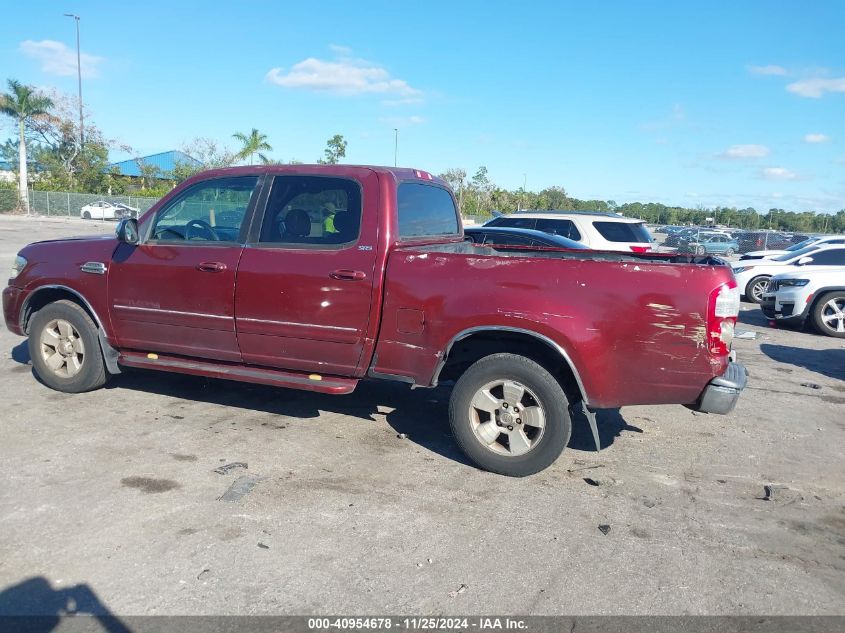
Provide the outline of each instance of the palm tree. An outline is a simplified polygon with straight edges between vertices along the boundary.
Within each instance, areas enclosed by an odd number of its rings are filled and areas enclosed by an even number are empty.
[[[36,92],[34,88],[22,84],[16,80],[9,79],[7,83],[9,88],[9,93],[0,95],[0,113],[10,116],[17,121],[19,129],[19,192],[21,204],[27,214],[29,213],[27,161],[25,134],[25,125],[34,117],[47,113],[54,105],[51,99]]]
[[[242,143],[243,147],[235,156],[239,159],[244,159],[249,158],[249,165],[254,164],[253,159],[256,153],[260,160],[265,163],[269,162],[268,158],[261,152],[266,151],[272,151],[273,148],[266,142],[267,136],[261,133],[254,127],[249,135],[238,133],[233,134],[234,138]]]

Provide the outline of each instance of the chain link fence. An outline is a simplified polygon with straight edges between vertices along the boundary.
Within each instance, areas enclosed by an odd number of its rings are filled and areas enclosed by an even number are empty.
[[[105,202],[115,205],[121,204],[137,210],[137,215],[143,214],[159,200],[159,198],[141,197],[128,195],[114,196],[81,193],[29,190],[30,213],[48,216],[80,217],[84,215],[83,207],[100,202]],[[7,213],[14,212],[18,207],[18,191],[13,189],[0,189],[0,213]],[[88,215],[97,220],[102,216],[102,212],[94,211]]]

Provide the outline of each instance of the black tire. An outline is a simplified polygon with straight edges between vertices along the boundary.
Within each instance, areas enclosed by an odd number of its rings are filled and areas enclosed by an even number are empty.
[[[833,301],[838,304],[840,312],[845,308],[845,291],[834,291],[823,294],[816,302],[812,311],[812,317],[813,325],[819,333],[829,336],[839,338],[845,338],[845,331],[837,331],[841,323],[844,330],[845,328],[845,322],[836,319],[832,323],[824,320],[824,316],[830,316],[832,311],[828,304]]]
[[[735,252],[733,249],[729,248],[724,252],[724,256],[726,257],[730,257],[733,256]]]
[[[82,218],[86,220],[90,220],[91,219],[91,215],[88,211],[84,211],[82,215]]]
[[[746,286],[744,292],[746,299],[750,302],[759,304],[761,302],[761,298],[760,294],[764,291],[767,284],[770,278],[769,276],[759,276],[750,280]],[[755,286],[761,285],[760,293],[755,299]]]
[[[94,390],[105,384],[108,376],[99,342],[97,327],[91,318],[79,305],[67,300],[62,300],[47,305],[34,314],[30,322],[28,346],[34,370],[38,378],[49,387],[55,390],[68,393],[79,393]],[[74,338],[81,339],[83,352],[73,355],[77,359],[81,358],[73,375],[62,375],[62,370],[68,374],[70,360],[65,360],[64,365],[55,370],[49,366],[45,354],[50,355],[50,347],[42,343],[42,335],[46,336],[46,331],[50,325],[59,321],[67,322],[74,329]],[[50,330],[59,332],[58,328]]]
[[[503,475],[521,477],[539,472],[551,465],[560,455],[568,443],[571,432],[571,424],[568,400],[560,384],[550,372],[532,360],[515,354],[499,353],[482,358],[466,370],[456,383],[451,395],[449,407],[450,426],[457,444],[469,459],[480,468]],[[472,401],[484,386],[500,380],[510,383],[516,383],[525,388],[525,395],[519,405],[527,409],[534,401],[543,413],[545,422],[540,432],[527,422],[515,432],[524,431],[522,437],[528,438],[529,429],[533,434],[532,445],[525,453],[514,455],[495,452],[503,446],[496,441],[484,443],[476,432],[477,425],[471,410]],[[491,414],[487,421],[492,423],[494,414],[497,422],[499,413]],[[505,450],[510,451],[511,444],[507,435]],[[520,419],[514,417],[514,422],[523,423]]]

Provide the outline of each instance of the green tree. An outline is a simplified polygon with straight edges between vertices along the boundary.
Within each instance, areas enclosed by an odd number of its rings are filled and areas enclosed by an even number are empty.
[[[9,93],[0,95],[0,112],[14,119],[18,123],[19,143],[19,194],[21,204],[25,212],[29,214],[27,159],[26,138],[25,132],[29,122],[35,117],[46,114],[53,106],[51,99],[38,93],[33,87],[25,86],[16,80],[10,79],[7,82]]]
[[[266,151],[272,151],[272,146],[267,143],[267,135],[261,133],[254,127],[249,134],[237,133],[233,134],[233,138],[241,142],[242,146],[241,150],[236,153],[236,158],[240,160],[249,159],[249,165],[254,164],[254,156],[257,155],[262,162],[268,162],[267,156],[262,153]]]
[[[318,164],[337,164],[346,154],[347,143],[344,139],[342,135],[336,134],[327,141],[327,145],[324,151],[324,158],[318,160]]]

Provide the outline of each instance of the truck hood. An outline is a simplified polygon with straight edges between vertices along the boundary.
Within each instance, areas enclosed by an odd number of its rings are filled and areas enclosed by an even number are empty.
[[[43,283],[62,283],[79,275],[81,266],[88,262],[101,262],[108,265],[119,242],[116,237],[108,235],[50,240],[32,243],[23,248],[19,254],[27,260],[27,265],[14,281],[14,286],[25,287],[30,283],[39,280]]]

